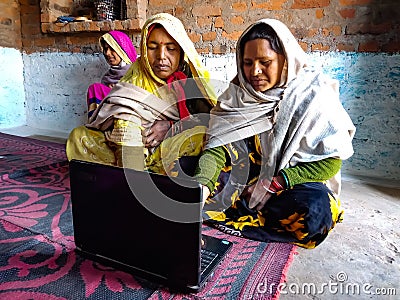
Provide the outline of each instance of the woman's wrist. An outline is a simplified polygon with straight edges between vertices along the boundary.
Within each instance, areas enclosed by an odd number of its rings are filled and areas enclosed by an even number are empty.
[[[261,179],[261,184],[266,191],[270,193],[277,193],[281,191],[285,190],[284,183],[284,179],[282,178],[283,177],[279,175],[275,177],[273,177],[271,181],[266,179]]]

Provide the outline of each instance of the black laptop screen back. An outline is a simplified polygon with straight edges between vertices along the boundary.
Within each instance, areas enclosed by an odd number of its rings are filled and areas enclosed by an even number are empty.
[[[200,280],[198,273],[200,264],[199,253],[201,242],[200,202],[201,194],[200,186],[194,182],[184,180],[179,184],[173,183],[170,177],[131,170],[125,170],[115,167],[76,161],[72,160],[70,164],[71,192],[75,242],[78,249],[89,254],[114,260],[136,273],[145,277],[154,276],[154,280],[169,283],[170,277],[175,281],[171,285],[178,285],[181,280],[183,285],[198,285]],[[187,211],[188,219],[175,218],[171,206],[175,209],[177,215]],[[157,206],[156,212],[148,211]]]

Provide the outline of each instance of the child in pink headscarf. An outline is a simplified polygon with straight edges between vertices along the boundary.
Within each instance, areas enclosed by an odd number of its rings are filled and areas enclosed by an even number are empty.
[[[104,56],[107,62],[110,66],[109,70],[104,74],[100,82],[94,83],[89,86],[87,93],[88,117],[92,115],[94,111],[111,89],[127,71],[132,63],[136,61],[137,55],[136,50],[129,36],[120,31],[111,31],[100,37],[99,42]]]

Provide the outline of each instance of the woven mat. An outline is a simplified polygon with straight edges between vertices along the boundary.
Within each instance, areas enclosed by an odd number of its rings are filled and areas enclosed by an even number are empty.
[[[6,174],[10,177],[17,177],[21,176],[33,168],[48,165],[57,162],[66,161],[65,144],[60,143],[43,141],[36,139],[11,135],[0,133],[0,176]]]
[[[153,284],[124,272],[107,267],[83,258],[75,253],[70,198],[68,162],[61,159],[65,153],[56,153],[59,145],[47,145],[33,141],[31,154],[35,154],[34,149],[38,149],[41,155],[46,147],[52,152],[47,159],[61,160],[43,166],[31,168],[19,174],[15,168],[11,169],[13,176],[4,173],[0,178],[0,299],[159,299],[276,299],[280,296],[276,288],[283,280],[297,247],[282,243],[263,243],[229,235],[204,225],[203,229],[205,234],[225,238],[233,242],[234,246],[202,291],[196,294],[171,294],[168,289]],[[31,142],[17,139],[19,145],[27,145]]]

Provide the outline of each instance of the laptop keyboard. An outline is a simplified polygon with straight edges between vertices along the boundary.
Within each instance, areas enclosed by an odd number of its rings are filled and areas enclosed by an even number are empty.
[[[203,273],[212,262],[216,259],[218,255],[215,253],[206,249],[201,249],[201,273]]]

